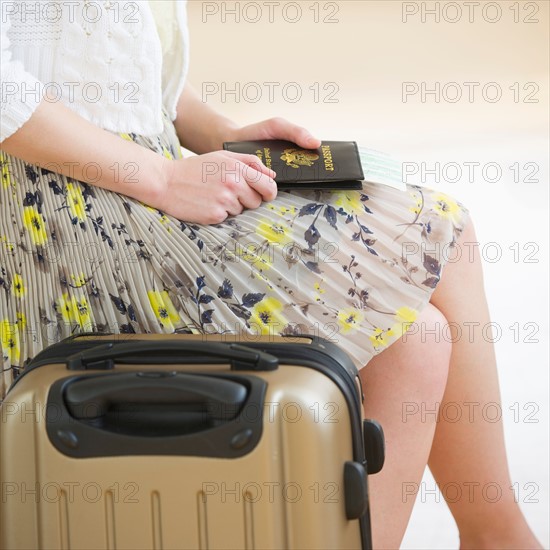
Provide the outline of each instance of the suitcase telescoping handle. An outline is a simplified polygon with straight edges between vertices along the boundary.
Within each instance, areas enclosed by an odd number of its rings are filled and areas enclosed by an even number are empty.
[[[68,357],[67,362],[67,368],[71,370],[96,369],[113,369],[116,361],[123,359],[127,362],[138,364],[188,364],[192,362],[207,362],[214,358],[230,363],[232,370],[246,370],[269,371],[278,369],[278,358],[271,354],[236,343],[190,341],[178,340],[158,340],[156,341],[137,341],[114,344],[115,343],[102,344]]]

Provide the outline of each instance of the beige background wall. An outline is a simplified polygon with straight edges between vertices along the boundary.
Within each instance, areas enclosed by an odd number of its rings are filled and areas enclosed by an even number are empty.
[[[478,132],[513,130],[542,133],[548,129],[548,32],[549,2],[519,2],[519,19],[527,19],[535,7],[539,11],[529,19],[539,19],[539,23],[514,23],[513,2],[498,1],[502,13],[499,22],[489,23],[499,14],[494,7],[483,12],[484,1],[474,10],[474,23],[468,22],[468,8],[461,1],[462,17],[458,23],[447,23],[457,12],[441,1],[440,23],[434,23],[434,16],[426,15],[426,24],[421,21],[422,5],[432,9],[436,2],[360,1],[318,2],[321,18],[329,17],[337,23],[314,23],[313,1],[301,1],[302,15],[294,24],[284,21],[283,12],[291,19],[296,12],[283,0],[274,9],[274,23],[269,23],[269,11],[264,2],[206,2],[191,0],[189,6],[192,50],[190,80],[199,88],[206,82],[226,83],[229,89],[237,83],[297,82],[301,85],[304,99],[294,104],[284,101],[279,92],[275,103],[270,104],[266,93],[261,101],[254,103],[228,96],[225,105],[220,95],[208,97],[208,101],[244,123],[274,114],[286,116],[307,125],[324,139],[345,137],[403,147],[409,142],[437,136],[458,139],[457,131],[474,140]],[[478,86],[473,104],[464,99],[457,103],[434,102],[433,97],[423,104],[417,95],[402,103],[402,82],[434,83],[497,82],[503,90],[502,100],[493,104],[485,102]],[[515,103],[512,90],[507,89],[515,83],[534,82],[541,88],[535,97],[540,103]],[[337,103],[313,103],[313,92],[307,89],[316,82],[322,86],[331,81],[338,85]],[[223,13],[223,5],[228,10],[238,5],[241,22],[237,24],[233,15]],[[247,4],[260,6],[262,17],[258,23],[249,22],[257,12],[253,6],[245,10]],[[419,12],[403,21],[403,13],[416,8]],[[524,98],[529,90],[520,90]]]

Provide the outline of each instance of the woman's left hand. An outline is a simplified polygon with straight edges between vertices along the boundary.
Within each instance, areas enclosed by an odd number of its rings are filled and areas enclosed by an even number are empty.
[[[314,149],[320,147],[321,141],[310,134],[310,132],[304,128],[290,122],[283,118],[277,117],[243,127],[230,130],[228,134],[224,136],[224,141],[239,141],[279,139],[290,141],[306,149]]]

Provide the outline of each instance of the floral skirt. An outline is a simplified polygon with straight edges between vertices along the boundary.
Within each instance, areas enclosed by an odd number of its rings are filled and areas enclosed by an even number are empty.
[[[460,202],[436,190],[408,184],[405,192],[382,184],[364,183],[361,191],[280,191],[276,199],[215,225],[202,225],[179,220],[131,198],[76,181],[0,152],[1,171],[0,196],[0,399],[31,358],[48,345],[80,332],[139,333],[238,333],[244,335],[312,334],[328,338],[345,349],[359,368],[402,336],[429,301],[452,249],[470,214]],[[163,133],[153,138],[124,133],[120,136],[174,159],[182,155],[172,123],[166,115]]]

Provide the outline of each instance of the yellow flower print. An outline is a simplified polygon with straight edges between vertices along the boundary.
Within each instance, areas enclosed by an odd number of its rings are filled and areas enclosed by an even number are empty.
[[[26,228],[30,235],[32,240],[35,245],[43,245],[48,239],[44,221],[42,216],[34,206],[25,206],[23,209],[23,221]]]
[[[334,206],[342,208],[348,215],[353,215],[358,214],[364,211],[364,207],[360,199],[360,193],[351,191],[347,193],[339,192],[333,194],[333,198]]]
[[[415,203],[414,206],[409,207],[409,211],[416,215],[419,214],[422,207],[422,199],[419,193],[415,191],[408,191],[409,196],[413,198]]]
[[[418,215],[420,212],[422,207],[422,203],[421,200],[417,200],[415,205],[410,207],[409,206],[409,211],[416,215]]]
[[[387,347],[390,342],[393,341],[395,334],[393,328],[389,329],[382,329],[376,326],[372,334],[368,337],[376,350],[381,347]]]
[[[314,297],[316,301],[321,301],[321,294],[323,294],[327,291],[321,287],[321,282],[315,282],[314,285],[315,292],[314,293]]]
[[[284,222],[280,223],[270,220],[261,220],[256,230],[257,235],[267,240],[271,244],[286,244],[292,241],[291,236],[291,228]]]
[[[435,202],[434,210],[443,218],[451,220],[456,223],[459,222],[461,215],[460,207],[454,199],[447,195],[441,192],[431,193],[431,197]]]
[[[160,223],[165,226],[166,230],[170,233],[172,230],[171,226],[170,228],[171,221],[166,215],[162,214],[159,219]]]
[[[133,141],[131,137],[128,133],[120,133],[119,135],[124,139],[127,141]]]
[[[268,208],[275,213],[281,216],[290,215],[295,215],[298,211],[297,207],[295,206],[289,206],[291,207],[283,206],[276,206],[270,203],[269,205],[268,203]]]
[[[173,160],[173,156],[172,155],[167,148],[163,146],[163,154],[167,159],[172,160]]]
[[[68,293],[64,293],[57,302],[58,310],[61,314],[64,321],[68,324],[77,324],[82,329],[86,331],[92,331],[92,324],[89,310],[89,306],[85,297],[78,299],[75,296],[69,297]]]
[[[273,265],[273,250],[268,247],[259,245],[255,243],[249,243],[247,246],[237,243],[235,253],[235,258],[244,260],[256,269],[262,271],[268,270]]]
[[[160,291],[149,290],[148,293],[150,303],[157,318],[163,327],[168,330],[174,332],[176,327],[173,325],[181,322],[180,317],[169,296],[167,291],[158,292]]]
[[[76,218],[80,222],[85,221],[86,217],[86,207],[80,184],[76,183],[67,183],[66,187],[67,193],[67,204],[69,208],[70,213],[73,219]]]
[[[15,249],[15,245],[12,243],[8,242],[7,237],[3,235],[0,235],[0,242],[1,242],[8,253],[13,253]]]
[[[57,303],[57,307],[59,312],[62,316],[63,320],[67,323],[70,323],[73,317],[71,305],[70,300],[67,293],[65,293],[58,299]]]
[[[77,300],[73,296],[73,308],[78,316],[75,315],[76,320],[81,329],[91,331],[92,327],[91,318],[89,310],[89,306],[85,297],[81,297],[81,299]]]
[[[22,312],[17,312],[17,319],[16,323],[20,330],[24,330],[27,326],[27,322],[25,314]]]
[[[395,336],[397,338],[401,337],[410,327],[416,319],[418,315],[418,311],[412,308],[411,308],[405,306],[400,308],[396,311],[395,318],[398,322],[392,326],[392,332]]]
[[[24,282],[22,278],[19,274],[14,274],[12,284],[12,290],[15,296],[19,298],[21,298],[25,293],[25,287]]]
[[[8,161],[6,155],[0,150],[0,158],[1,174],[3,186],[6,189],[10,187],[12,183],[11,177],[8,165]]]
[[[364,316],[363,314],[359,309],[351,307],[339,311],[337,317],[339,326],[340,326],[342,334],[346,334],[351,332],[355,332],[359,328],[360,324],[363,320]]]
[[[150,206],[144,203],[141,203],[147,210],[159,216],[158,220],[161,224],[165,226],[168,232],[171,232],[172,228],[170,226],[171,221],[167,216],[157,209]]]
[[[275,334],[281,330],[286,326],[288,322],[286,318],[282,315],[283,307],[282,303],[274,297],[265,297],[252,308],[250,321],[253,329],[259,326],[260,334],[265,335],[271,335]]]
[[[7,358],[11,363],[13,365],[18,365],[20,358],[20,341],[17,323],[10,323],[7,318],[0,322],[0,343],[3,356]]]
[[[418,315],[418,311],[412,308],[404,306],[397,310],[395,316],[398,321],[405,324],[408,326],[413,323],[416,319]]]
[[[71,274],[71,278],[73,282],[72,285],[75,288],[79,288],[85,286],[87,283],[87,279],[84,273],[80,273],[80,275]]]
[[[375,327],[373,332],[369,337],[375,349],[384,348],[394,341],[399,338],[407,331],[418,316],[418,311],[405,305],[397,310],[394,317],[397,322],[393,324],[391,328],[385,329]]]

